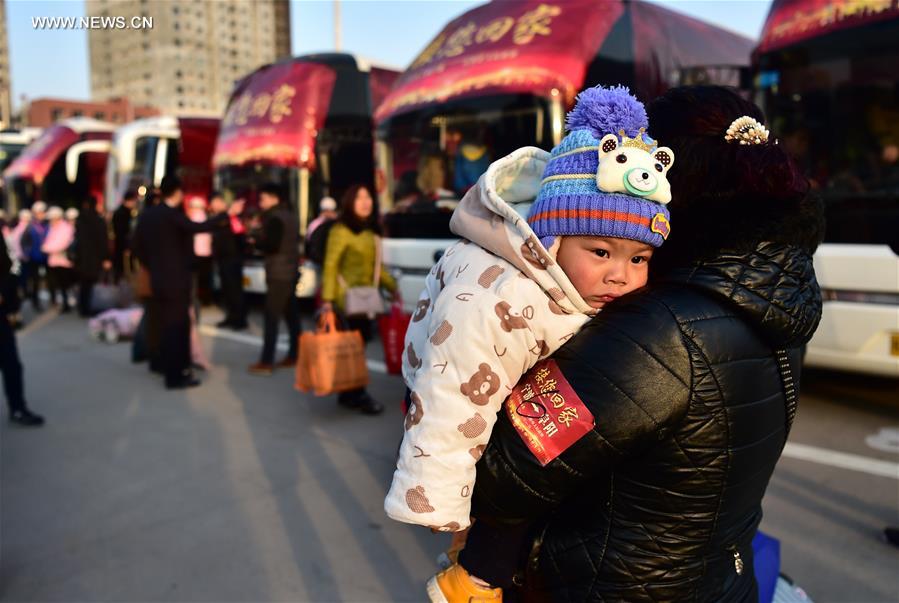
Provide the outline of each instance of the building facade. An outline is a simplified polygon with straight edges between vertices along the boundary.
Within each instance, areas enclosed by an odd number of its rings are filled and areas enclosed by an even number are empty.
[[[12,118],[11,114],[12,108],[12,95],[10,75],[9,49],[6,23],[5,2],[0,0],[0,130],[11,127]]]
[[[88,117],[112,123],[123,124],[137,119],[159,115],[159,111],[155,108],[147,106],[135,106],[126,98],[117,98],[102,102],[83,102],[64,99],[42,98],[30,102],[25,113],[26,125],[32,127],[45,128],[60,120],[72,117]]]
[[[156,106],[165,114],[222,116],[235,81],[262,65],[290,56],[290,25],[288,0],[219,0],[212,2],[137,0],[86,0],[86,12],[89,17],[124,17],[129,24],[134,17],[143,17],[145,23],[152,20],[151,27],[89,29],[89,42],[92,96],[96,100],[127,96],[135,104]]]

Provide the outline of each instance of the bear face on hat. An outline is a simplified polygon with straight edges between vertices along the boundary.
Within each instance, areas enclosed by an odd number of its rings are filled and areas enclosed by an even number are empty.
[[[619,135],[611,134],[605,136],[601,139],[599,147],[599,166],[596,177],[597,188],[601,191],[615,193],[625,193],[663,204],[669,203],[671,199],[670,185],[667,180],[667,173],[674,162],[674,152],[667,147],[657,147],[647,141],[641,128],[637,137],[629,139],[622,129]]]

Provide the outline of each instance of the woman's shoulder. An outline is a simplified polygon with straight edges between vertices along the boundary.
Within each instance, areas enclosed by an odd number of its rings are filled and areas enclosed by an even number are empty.
[[[329,238],[334,237],[335,239],[348,238],[352,237],[354,234],[351,229],[341,222],[335,221],[330,228],[329,234]]]
[[[690,372],[689,345],[689,334],[685,332],[680,318],[671,303],[670,292],[650,290],[623,297],[608,305],[585,325],[558,353],[574,359],[591,359],[589,363],[614,380],[625,378],[636,370],[636,366],[644,366],[646,378],[651,381],[658,378],[652,376],[664,373],[676,376],[678,380],[687,380]]]

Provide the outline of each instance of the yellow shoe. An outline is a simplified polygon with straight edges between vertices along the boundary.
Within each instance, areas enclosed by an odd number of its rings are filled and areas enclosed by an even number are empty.
[[[502,602],[502,589],[479,586],[472,579],[466,570],[456,563],[431,578],[427,584],[428,595],[432,603],[465,603]]]

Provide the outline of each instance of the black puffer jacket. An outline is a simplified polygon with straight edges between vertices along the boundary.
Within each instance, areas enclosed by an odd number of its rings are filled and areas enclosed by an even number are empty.
[[[762,515],[761,500],[785,442],[788,414],[775,350],[786,349],[798,389],[799,347],[811,337],[821,317],[821,298],[809,254],[790,247],[765,242],[752,253],[726,256],[668,276],[649,290],[611,304],[553,357],[568,380],[595,417],[596,428],[548,465],[541,468],[503,412],[477,469],[474,516],[491,523],[536,522],[536,538],[526,576],[528,596],[537,600],[572,601],[661,601],[756,602],[751,543]]]
[[[99,280],[103,269],[103,262],[108,259],[109,254],[108,243],[108,235],[106,223],[93,207],[83,209],[76,220],[75,233],[75,267],[81,277],[86,280]]]

